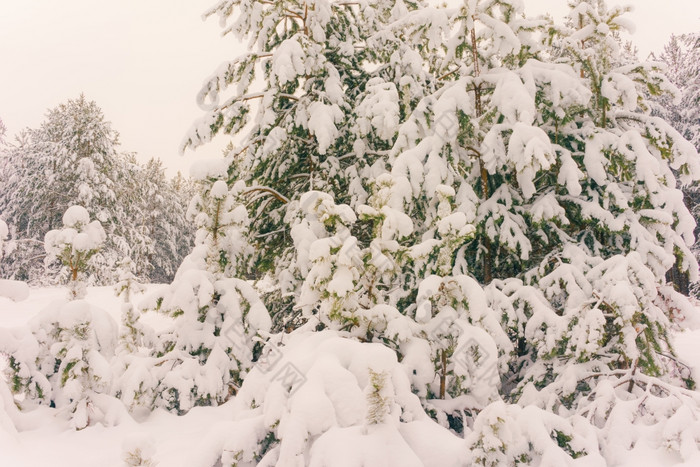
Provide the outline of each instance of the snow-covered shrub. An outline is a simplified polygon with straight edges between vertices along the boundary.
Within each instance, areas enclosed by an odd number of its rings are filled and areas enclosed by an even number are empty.
[[[630,377],[600,381],[594,391],[576,407],[576,416],[582,416],[594,427],[598,429],[603,454],[609,463],[619,463],[624,461],[626,452],[640,443],[662,450],[689,464],[696,463],[700,460],[700,418],[697,408],[700,403],[700,395],[695,391],[690,391],[643,374],[637,374]]]
[[[119,338],[120,340],[118,353],[135,353],[142,344],[146,333],[143,327],[139,321],[139,312],[136,310],[131,302],[131,294],[144,291],[144,286],[138,282],[138,280],[134,273],[135,266],[131,258],[125,257],[119,264],[117,275],[119,280],[114,287],[117,296],[122,296],[124,301],[122,305],[121,326]]]
[[[417,397],[412,393],[410,383],[394,352],[379,344],[361,343],[330,330],[317,333],[293,333],[284,337],[282,342],[269,343],[266,351],[272,352],[250,372],[232,405],[233,420],[213,428],[206,441],[213,449],[211,458],[192,459],[194,465],[210,465],[218,460],[224,465],[252,466],[331,465],[342,459],[347,466],[378,465],[395,466],[462,465],[467,453],[463,440],[436,424],[425,414]]]
[[[104,243],[106,235],[99,220],[90,221],[88,211],[81,206],[74,205],[67,209],[63,217],[63,229],[53,230],[46,233],[44,242],[48,261],[56,259],[61,261],[67,274],[69,294],[70,299],[83,299],[86,294],[86,275],[90,266],[90,260],[100,249]]]
[[[151,356],[142,363],[152,368],[145,370],[136,364],[123,375],[122,379],[140,391],[147,390],[152,392],[156,405],[182,414],[196,405],[217,405],[224,402],[235,393],[252,364],[257,342],[270,330],[270,318],[264,305],[251,285],[242,280],[233,278],[213,280],[211,274],[201,270],[180,270],[169,292],[144,304],[149,310],[152,306],[174,318],[173,325],[156,336],[156,344]],[[145,376],[147,380],[143,386],[139,380],[130,381],[132,371],[141,377]],[[122,397],[133,397],[122,392]]]
[[[73,300],[63,303],[57,303],[42,312],[31,321],[30,326],[39,348],[36,360],[37,371],[44,375],[50,385],[39,395],[45,403],[50,403],[57,408],[70,414],[71,425],[79,430],[103,418],[105,409],[101,405],[101,395],[111,395],[113,377],[110,362],[114,356],[117,343],[117,325],[108,313],[83,300]]]
[[[131,467],[154,467],[157,465],[152,459],[155,452],[154,441],[148,436],[141,433],[136,433],[128,436],[124,441],[122,447],[124,465]]]
[[[0,329],[0,350],[1,358],[7,358],[7,366],[4,371],[9,387],[13,394],[17,394],[29,401],[48,402],[52,392],[50,383],[46,377],[37,367],[37,361],[40,352],[40,348],[36,338],[26,326],[13,329]],[[24,408],[24,403],[19,405]]]
[[[598,441],[595,430],[581,417],[565,418],[532,406],[523,407],[498,401],[488,406],[476,417],[473,430],[465,439],[468,450],[468,464],[493,467],[511,465],[563,466],[577,465],[575,459],[587,456],[586,461],[604,466],[605,460],[599,453]]]
[[[249,246],[245,238],[248,219],[245,207],[237,201],[245,185],[239,184],[230,189],[223,180],[203,182],[203,192],[194,198],[190,210],[190,216],[198,226],[195,248],[182,264],[172,284],[148,297],[141,306],[141,310],[156,310],[170,316],[173,324],[158,334],[148,357],[133,360],[120,380],[120,397],[132,402],[138,399],[147,407],[156,405],[182,414],[196,405],[216,405],[224,402],[235,393],[251,366],[259,346],[258,341],[265,338],[271,327],[270,318],[255,289],[244,280],[232,277],[249,254]]]

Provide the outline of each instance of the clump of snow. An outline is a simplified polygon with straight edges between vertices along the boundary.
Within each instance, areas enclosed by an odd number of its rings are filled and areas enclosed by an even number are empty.
[[[503,465],[514,465],[521,462],[531,465],[572,466],[577,464],[575,459],[582,456],[593,465],[604,465],[605,461],[599,452],[598,440],[595,431],[581,419],[575,417],[569,420],[533,406],[522,407],[498,401],[490,405],[480,412],[475,421],[473,430],[466,438],[469,460],[470,465],[498,466]]]
[[[327,105],[321,102],[313,102],[308,109],[308,128],[311,134],[313,134],[318,142],[318,150],[319,154],[326,154],[327,150],[335,141],[338,136],[338,131],[336,124],[341,122],[343,117],[343,113],[337,104]]]
[[[299,41],[295,39],[287,39],[280,44],[276,50],[275,54],[272,61],[272,73],[271,77],[279,82],[279,85],[283,85],[290,81],[295,80],[297,76],[305,74],[306,69],[304,63],[305,53]]]
[[[217,179],[225,177],[229,164],[227,160],[222,158],[204,158],[196,161],[190,166],[190,177],[196,181],[202,181],[211,178]]]
[[[367,135],[373,129],[379,137],[389,142],[394,135],[399,122],[399,116],[398,93],[394,84],[385,82],[379,78],[373,78],[367,83],[366,88],[367,95],[361,103],[357,110],[360,117],[358,120],[358,126],[362,134]]]
[[[81,206],[75,205],[68,208],[64,214],[62,219],[64,226],[69,227],[78,228],[83,225],[87,225],[89,222],[89,214],[87,210]]]
[[[5,279],[0,279],[0,297],[5,297],[16,302],[24,300],[28,298],[30,293],[29,286],[25,283],[21,281]]]
[[[45,247],[48,254],[55,257],[62,255],[66,248],[71,248],[77,252],[85,252],[98,249],[104,242],[106,238],[106,234],[99,221],[90,222],[87,210],[81,206],[71,206],[63,216],[64,228],[60,230],[53,230],[47,233],[45,237]]]

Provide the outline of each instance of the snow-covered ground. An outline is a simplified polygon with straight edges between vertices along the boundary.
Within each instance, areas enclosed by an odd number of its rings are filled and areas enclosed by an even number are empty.
[[[44,406],[23,414],[16,433],[2,428],[9,420],[0,420],[0,467],[49,466],[91,467],[98,466],[124,466],[124,454],[138,446],[143,452],[152,452],[152,459],[160,466],[201,466],[215,465],[221,446],[215,446],[233,412],[233,400],[219,407],[196,407],[182,417],[160,410],[145,414],[129,414],[117,406],[107,418],[113,426],[95,425],[76,432],[64,417],[57,416],[57,410]],[[64,297],[66,292],[65,288],[33,288],[26,300],[16,302],[0,297],[0,328],[12,328],[24,326],[37,313]],[[649,434],[648,444],[639,444],[624,457],[623,466],[678,465],[678,457],[670,455],[661,448],[654,448],[653,432]],[[695,380],[700,380],[700,329],[675,334],[674,339],[679,357],[692,367]],[[86,300],[106,310],[118,323],[121,303],[111,287],[89,287]],[[142,320],[157,329],[167,322],[167,318],[154,314],[145,314]],[[4,411],[0,410],[0,417],[6,417]],[[157,286],[149,286],[146,293]],[[0,367],[7,364],[0,361]],[[133,301],[138,302],[140,295]]]
[[[2,433],[0,421],[0,467],[25,467],[68,466],[73,467],[124,466],[123,453],[135,444],[151,445],[155,450],[154,458],[160,466],[194,466],[194,459],[202,458],[207,432],[219,421],[226,420],[230,411],[224,406],[216,408],[195,408],[182,418],[159,409],[143,418],[137,414],[129,415],[125,411],[114,415],[115,426],[107,427],[98,424],[79,431],[70,428],[66,419],[56,416],[56,410],[43,406],[23,417],[23,426],[18,426],[17,437]],[[66,288],[33,288],[27,300],[15,302],[0,296],[0,328],[11,328],[25,325],[31,318],[66,295]],[[88,291],[87,300],[109,312],[118,323],[121,301],[111,287],[90,287]],[[146,314],[142,320],[157,328],[168,319],[156,314]],[[0,361],[0,366],[4,366],[5,362]],[[0,411],[0,417],[6,416]],[[134,418],[141,418],[138,423]]]

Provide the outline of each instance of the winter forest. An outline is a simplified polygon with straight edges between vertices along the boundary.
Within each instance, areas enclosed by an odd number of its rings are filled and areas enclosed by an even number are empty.
[[[90,95],[70,96],[46,112],[40,125],[10,135],[0,120],[0,466],[27,466],[511,466],[700,465],[700,247],[694,242],[700,210],[700,33],[674,35],[662,49],[644,58],[624,34],[633,27],[626,7],[608,5],[605,0],[569,0],[565,19],[525,15],[524,0],[462,0],[441,4],[426,0],[214,0],[204,16],[217,19],[223,34],[241,40],[247,52],[201,74],[205,83],[196,97],[200,110],[180,149],[200,148],[223,136],[229,143],[219,158],[196,161],[188,175],[169,176],[158,158],[145,163],[121,148],[118,130]]]

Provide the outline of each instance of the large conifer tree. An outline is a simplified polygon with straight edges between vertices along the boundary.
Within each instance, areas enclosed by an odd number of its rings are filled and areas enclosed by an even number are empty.
[[[608,9],[602,0],[574,0],[565,25],[525,17],[522,2],[514,0],[468,0],[454,8],[431,8],[420,3],[304,1],[276,2],[227,0],[214,6],[228,30],[249,41],[254,51],[224,66],[207,82],[199,98],[207,113],[185,143],[196,146],[220,131],[242,136],[242,144],[227,155],[228,181],[250,208],[249,243],[254,248],[253,261],[239,259],[228,271],[257,281],[278,326],[262,355],[279,345],[310,380],[295,394],[293,385],[283,393],[264,369],[250,371],[241,389],[239,404],[257,437],[249,446],[232,439],[229,459],[286,463],[320,462],[328,439],[341,431],[351,437],[358,421],[344,418],[324,373],[342,372],[346,387],[363,389],[375,411],[378,395],[395,403],[385,436],[398,430],[412,449],[421,443],[402,432],[421,416],[406,393],[405,375],[426,411],[442,425],[465,435],[465,457],[451,461],[487,465],[551,462],[564,465],[585,454],[600,461],[608,446],[621,442],[617,423],[643,420],[649,396],[657,403],[647,420],[665,433],[665,441],[686,458],[694,452],[685,441],[677,441],[675,414],[698,413],[698,400],[688,371],[675,355],[667,334],[677,318],[695,311],[666,281],[666,272],[674,266],[697,280],[697,264],[689,251],[694,223],[676,186],[676,172],[684,185],[700,177],[697,151],[664,120],[651,116],[647,93],[660,94],[671,88],[656,66],[621,59],[618,32],[625,27],[624,8]],[[315,424],[299,411],[310,395],[347,425]],[[398,357],[381,368],[358,368],[353,356],[384,353],[387,347]],[[359,342],[352,357],[341,358],[339,349]],[[318,364],[315,348],[333,356]],[[383,371],[393,374],[392,379],[376,378]]]

